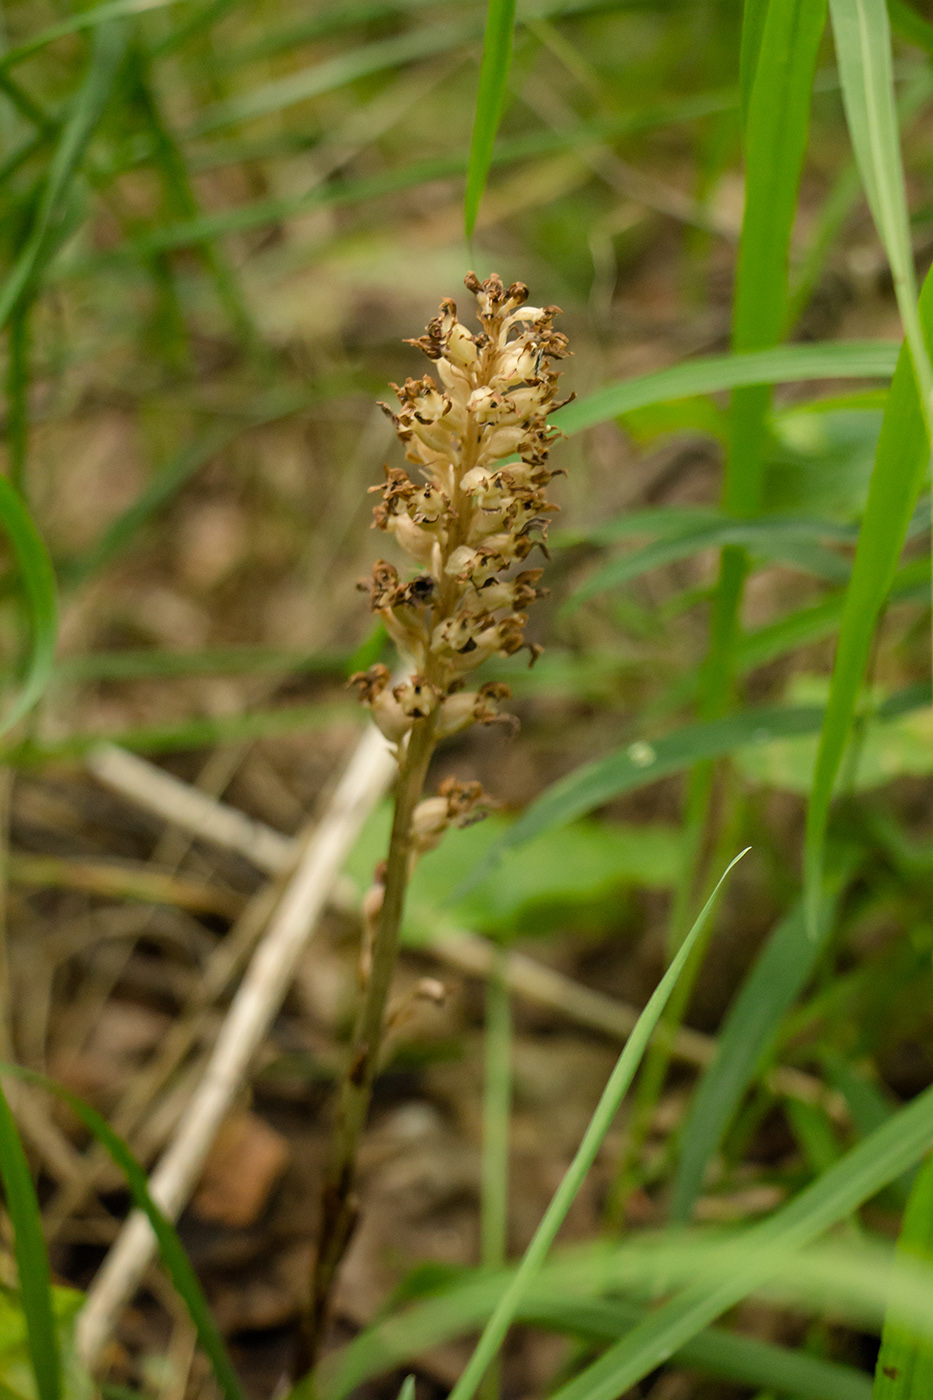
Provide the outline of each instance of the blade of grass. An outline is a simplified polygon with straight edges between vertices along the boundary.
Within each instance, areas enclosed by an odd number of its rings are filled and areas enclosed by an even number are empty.
[[[214,1322],[199,1282],[176,1231],[150,1194],[145,1173],[123,1140],[93,1108],[61,1085],[41,1074],[18,1066],[7,1064],[0,1066],[0,1071],[41,1086],[64,1101],[91,1135],[104,1147],[125,1178],[135,1206],[146,1214],[158,1242],[162,1258],[176,1289],[186,1306],[196,1330],[200,1344],[210,1362],[214,1377],[226,1400],[246,1400],[218,1328]]]
[[[52,673],[57,634],[57,601],[55,577],[47,551],[29,512],[11,482],[0,474],[0,519],[7,533],[16,562],[30,630],[29,650],[18,695],[0,722],[0,734],[9,729],[23,717],[43,693]]]
[[[492,1272],[504,1266],[507,1255],[509,1188],[509,1142],[511,1107],[511,1074],[512,1032],[510,995],[506,979],[508,949],[498,943],[494,949],[494,959],[486,987],[486,1018],[484,1040],[484,1080],[480,1226],[481,1232],[481,1260],[483,1267]],[[485,1376],[481,1389],[482,1400],[497,1400],[501,1392],[501,1369],[494,1361]]]
[[[925,1400],[933,1391],[933,1344],[928,1336],[922,1336],[892,1315],[885,1321],[872,1395],[873,1400]],[[898,1241],[898,1254],[933,1262],[933,1155],[926,1161],[916,1179],[908,1201]]]
[[[825,22],[825,0],[768,0],[767,9],[755,0],[744,11],[740,78],[744,100],[745,202],[733,300],[732,349],[741,353],[776,345],[786,324],[791,239],[808,132],[811,99],[818,51]],[[697,706],[700,720],[714,720],[732,709],[740,609],[750,562],[746,548],[731,543],[722,548],[717,586],[712,600],[708,646],[700,669]],[[758,516],[763,504],[764,460],[771,386],[762,384],[734,389],[728,417],[728,441],[721,501],[726,514],[746,518]],[[685,801],[682,868],[669,921],[668,955],[677,947],[693,909],[707,887],[717,839],[713,800],[716,769],[707,762],[692,771]],[[667,1073],[670,1041],[687,1007],[703,951],[700,947],[665,1015],[665,1028],[648,1057],[617,1179],[612,1209],[620,1213],[626,1192],[636,1183],[641,1152]]]
[[[747,128],[751,100],[769,5],[769,0],[743,0],[739,63],[742,125]]]
[[[640,106],[634,110],[608,114],[590,120],[543,128],[500,141],[494,151],[491,165],[498,166],[549,153],[575,149],[582,145],[601,143],[618,136],[701,119],[711,114],[728,113],[737,106],[733,89],[724,89],[668,101],[657,105]],[[287,153],[289,149],[306,149],[311,138],[296,129],[249,141],[214,141],[209,148],[193,154],[191,165],[196,172],[267,154]],[[439,173],[454,176],[463,175],[469,167],[468,153],[451,156]]]
[[[745,138],[746,193],[733,308],[732,349],[740,353],[774,346],[783,333],[787,312],[790,243],[808,133],[810,104],[818,51],[825,22],[825,0],[770,0],[764,12],[761,0],[755,0],[745,10],[742,47],[742,88],[748,92]],[[729,442],[722,493],[722,507],[730,516],[753,517],[761,511],[770,388],[762,384],[734,390],[729,413]],[[713,603],[709,645],[701,676],[699,711],[701,718],[713,719],[729,708],[733,677],[737,622],[748,564],[746,551],[731,544],[722,551],[719,581]],[[696,773],[690,803],[693,826],[705,826],[710,772]],[[696,874],[691,870],[684,878],[692,887]],[[750,65],[757,52],[753,79]],[[699,834],[688,846],[698,846]]]
[[[552,1400],[614,1400],[664,1361],[690,1338],[765,1282],[797,1251],[848,1216],[919,1160],[933,1140],[933,1089],[928,1089],[869,1137],[862,1141],[793,1201],[742,1236],[741,1263],[737,1254],[727,1274],[715,1281],[703,1278],[683,1289],[639,1323],[597,1361],[557,1391]]]
[[[496,135],[506,103],[515,19],[515,0],[488,0],[488,8],[464,203],[464,223],[466,240],[471,239],[491,164]]]
[[[91,683],[110,680],[180,677],[201,675],[274,674],[319,674],[341,676],[347,674],[350,652],[309,652],[247,645],[242,647],[206,648],[192,652],[173,652],[157,650],[120,650],[112,652],[98,652],[59,658],[54,669],[54,680],[69,683]]]
[[[172,499],[189,479],[223,447],[239,434],[242,425],[212,424],[198,434],[157,469],[149,483],[133,503],[122,512],[104,531],[98,541],[77,560],[63,566],[61,572],[63,587],[76,588],[110,562],[128,546],[143,525]]]
[[[933,371],[917,305],[917,295],[896,106],[888,13],[885,0],[829,0],[843,99],[850,136],[866,196],[890,266],[895,293],[920,392],[921,407],[929,431],[932,411]]]
[[[667,971],[649,1000],[617,1062],[572,1162],[553,1197],[513,1277],[493,1311],[470,1359],[451,1393],[450,1400],[471,1400],[490,1364],[498,1352],[529,1284],[539,1272],[572,1203],[579,1191],[629,1087],[653,1032],[693,946],[699,938],[721,886],[744,852],[741,852],[727,867]]]
[[[26,1322],[28,1347],[39,1400],[58,1400],[61,1389],[60,1362],[51,1285],[51,1275],[42,1229],[40,1209],[24,1152],[5,1094],[0,1087],[0,1175],[3,1181],[7,1207],[12,1225],[21,1299]]]
[[[56,224],[61,218],[70,199],[72,185],[107,102],[112,97],[115,78],[125,50],[127,31],[122,22],[109,22],[95,30],[93,50],[84,79],[76,94],[49,165],[48,174],[30,234],[15,264],[0,291],[0,327],[5,325],[16,305],[57,247]]]
[[[835,780],[849,740],[879,614],[888,595],[929,460],[930,440],[920,405],[910,349],[905,343],[899,358],[882,423],[866,507],[845,601],[831,684],[807,812],[804,848],[804,878],[809,916],[815,928],[820,897],[827,824]],[[933,333],[933,276],[928,276],[920,296],[920,314],[928,334]]]
[[[185,136],[189,139],[203,136],[232,125],[280,112],[289,107],[335,90],[361,78],[435,56],[470,42],[482,33],[482,20],[478,17],[428,25],[351,49],[334,57],[252,88],[245,94],[206,108]]]
[[[719,757],[747,745],[769,742],[773,739],[819,732],[824,712],[820,706],[772,706],[751,708],[716,721],[693,723],[651,740],[639,739],[575,770],[544,791],[519,817],[502,841],[495,843],[487,858],[491,864],[505,848],[518,847],[543,832],[566,823],[648,783],[683,770],[698,762]],[[876,718],[891,718],[930,703],[930,685],[911,686],[889,697],[875,712]]]
[[[117,732],[72,735],[50,740],[32,738],[0,750],[2,761],[18,766],[42,765],[52,758],[80,758],[101,742],[111,742],[140,753],[165,753],[235,744],[279,734],[307,732],[336,723],[364,722],[358,710],[351,702],[336,701],[304,706],[288,706],[273,710],[257,710],[239,715],[197,718],[172,725],[144,725]]]
[[[933,24],[922,16],[905,0],[887,0],[890,20],[892,26],[900,36],[920,47],[933,57]]]
[[[258,427],[281,419],[316,401],[326,387],[320,385],[309,395],[306,391],[272,396],[267,400],[250,406],[247,422],[217,422],[204,429],[160,466],[136,500],[113,521],[85,554],[63,566],[60,571],[63,586],[72,587],[78,586],[124,551],[144,524],[169,503],[194,473],[214,455],[243,432],[245,427]]]
[[[179,18],[171,29],[153,44],[151,50],[152,56],[161,58],[182,50],[197,36],[221,21],[227,13],[237,8],[243,0],[208,0],[208,3],[193,9],[183,19]]]
[[[840,590],[812,606],[797,610],[773,623],[745,634],[737,646],[737,669],[741,673],[765,664],[795,648],[832,635],[838,629],[845,605],[845,590]],[[927,559],[917,559],[899,569],[888,595],[888,602],[919,602],[926,606],[928,602],[930,568]]]
[[[745,676],[762,666],[801,647],[830,637],[838,631],[845,604],[845,588],[830,594],[819,603],[796,610],[775,622],[741,635],[736,647],[736,675]],[[912,561],[898,570],[888,596],[888,603],[908,603],[929,610],[929,586],[930,566],[926,557]],[[660,708],[662,712],[677,710],[694,696],[697,682],[696,673],[688,673],[670,686]]]
[[[903,544],[906,525],[929,461],[932,372],[927,345],[933,313],[933,286],[928,276],[918,305],[894,96],[889,24],[884,0],[831,0],[832,20],[849,131],[869,205],[888,257],[905,335],[905,344],[889,397],[846,604],[807,815],[804,854],[804,881],[811,928],[817,927],[827,822],[836,775],[847,745],[878,616]]]
[[[590,597],[620,587],[651,570],[688,557],[703,550],[728,545],[739,546],[764,559],[776,560],[804,569],[832,582],[848,580],[849,570],[847,559],[818,543],[827,533],[821,523],[765,517],[761,519],[740,522],[720,519],[615,558],[598,570],[574,591],[570,606],[575,607]]]
[[[828,539],[841,543],[855,543],[858,535],[857,527],[833,520],[793,515],[767,515],[758,520],[737,522],[714,507],[681,507],[671,506],[634,511],[596,523],[587,528],[573,531],[562,531],[549,535],[549,543],[559,546],[588,542],[604,545],[632,536],[654,536],[661,540],[676,539],[684,535],[722,528],[750,530],[774,530],[810,540]]]
[[[168,125],[152,82],[148,59],[140,45],[134,45],[129,56],[132,83],[145,122],[153,140],[153,160],[160,171],[169,200],[172,218],[196,219],[201,216],[201,210],[189,177],[186,161]],[[207,269],[214,282],[218,299],[239,339],[248,347],[255,347],[258,339],[257,332],[235,277],[222,249],[212,240],[204,240],[198,247]]]
[[[419,1354],[473,1330],[485,1321],[512,1274],[507,1272],[490,1278],[477,1274],[402,1312],[374,1324],[325,1364],[319,1381],[323,1400],[342,1400],[372,1378],[401,1366]],[[870,1400],[871,1380],[856,1369],[712,1326],[697,1335],[671,1358],[681,1365],[750,1386],[776,1386],[803,1400]],[[573,1297],[560,1287],[562,1260],[547,1266],[519,1308],[519,1320],[596,1341],[612,1342],[641,1319],[644,1310],[626,1300]]]
[[[56,123],[36,102],[27,91],[0,67],[0,89],[9,99],[11,103],[25,120],[33,125],[45,137],[56,130]]]
[[[222,72],[241,65],[264,60],[284,51],[292,51],[299,46],[330,37],[348,28],[365,25],[434,5],[437,0],[360,0],[356,3],[333,6],[304,16],[298,22],[260,36],[219,55],[218,70]]]
[[[512,1036],[510,994],[505,978],[508,956],[506,947],[496,944],[493,964],[486,991],[486,1018],[484,1044],[483,1152],[481,1190],[481,1253],[483,1266],[491,1270],[501,1268],[505,1263],[507,1243],[509,1161],[509,1128],[511,1105],[511,1072]]]
[[[693,1094],[682,1134],[671,1207],[671,1220],[681,1224],[687,1223],[703,1184],[706,1169],[715,1154],[742,1099],[777,1036],[779,1023],[811,976],[833,926],[829,908],[823,912],[819,940],[809,938],[802,904],[777,925],[732,1003],[717,1036],[717,1051]]]
[[[9,480],[19,493],[23,495],[28,449],[28,411],[30,320],[31,304],[24,299],[13,309],[8,326],[8,360],[6,380],[7,396],[7,459]]]
[[[107,2],[75,14],[41,31],[30,39],[5,51],[0,57],[0,70],[6,70],[16,65],[56,40],[86,29],[91,29],[109,22],[173,5],[176,0],[107,0]]]
[[[562,410],[558,422],[562,432],[569,436],[630,411],[656,403],[726,390],[739,386],[833,378],[890,378],[897,363],[898,347],[890,342],[832,342],[796,345],[739,354],[702,357],[671,368],[618,383],[609,384]]]

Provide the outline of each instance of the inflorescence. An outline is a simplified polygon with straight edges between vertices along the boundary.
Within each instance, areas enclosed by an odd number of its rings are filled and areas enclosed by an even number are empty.
[[[546,592],[539,585],[542,569],[522,567],[536,548],[547,558],[548,517],[556,508],[545,494],[554,473],[548,466],[549,447],[557,433],[547,422],[556,407],[557,376],[550,361],[565,358],[567,339],[551,325],[560,308],[529,306],[527,288],[520,282],[506,288],[495,274],[482,283],[471,272],[464,282],[476,298],[481,331],[474,335],[460,322],[454,302],[446,298],[424,336],[413,342],[435,363],[438,382],[429,375],[394,387],[401,406],[397,412],[382,404],[422,481],[414,481],[404,469],[387,466],[374,516],[376,526],[390,534],[421,570],[405,581],[393,565],[380,559],[366,584],[372,606],[412,670],[395,685],[385,665],[352,677],[379,728],[403,755],[414,722],[429,719],[438,740],[476,723],[515,722],[497,708],[511,693],[503,683],[490,682],[468,689],[470,674],[492,655],[510,656],[527,646],[533,663],[540,649],[524,639],[528,607]],[[464,796],[453,792],[429,801],[440,828],[463,816]]]

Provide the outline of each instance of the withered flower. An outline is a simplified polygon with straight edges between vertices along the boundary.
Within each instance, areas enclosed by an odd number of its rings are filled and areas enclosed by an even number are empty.
[[[454,302],[446,298],[422,338],[412,341],[431,359],[436,374],[396,386],[398,412],[383,404],[418,475],[415,481],[405,470],[387,465],[374,525],[391,535],[420,571],[404,583],[393,566],[379,560],[367,586],[373,607],[413,671],[406,684],[390,689],[380,667],[354,679],[379,728],[402,751],[414,720],[433,714],[438,739],[478,722],[501,720],[496,706],[509,693],[502,685],[464,691],[466,676],[492,655],[512,655],[527,646],[533,662],[538,651],[524,640],[528,607],[545,592],[539,587],[540,569],[515,570],[537,547],[545,556],[549,514],[557,508],[547,499],[549,446],[556,433],[547,420],[557,407],[557,375],[550,364],[566,355],[566,338],[552,327],[558,308],[529,306],[527,287],[517,282],[506,289],[497,275],[481,282],[471,272],[465,284],[476,298],[480,330],[473,334],[460,322]]]

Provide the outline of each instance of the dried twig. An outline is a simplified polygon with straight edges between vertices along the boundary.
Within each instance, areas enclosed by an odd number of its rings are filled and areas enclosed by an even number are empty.
[[[179,1130],[150,1179],[152,1195],[166,1213],[174,1218],[187,1201],[217,1130],[285,994],[298,961],[326,903],[332,887],[368,813],[384,791],[395,768],[383,736],[370,728],[360,741],[342,777],[327,810],[285,890],[227,1014],[205,1072]],[[132,1293],[153,1254],[156,1243],[145,1216],[133,1212],[90,1289],[76,1326],[78,1346],[86,1365],[94,1364],[121,1308]]]

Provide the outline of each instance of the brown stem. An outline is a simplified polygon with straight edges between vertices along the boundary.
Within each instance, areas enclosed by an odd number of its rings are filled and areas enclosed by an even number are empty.
[[[303,1317],[294,1370],[298,1380],[315,1365],[325,1336],[336,1276],[356,1224],[355,1182],[358,1148],[368,1112],[384,1031],[386,1005],[397,958],[399,932],[410,866],[413,814],[422,793],[435,742],[433,718],[415,723],[400,768],[396,789],[393,823],[387,860],[384,899],[372,950],[371,967],[356,1019],[347,1066],[341,1083],[332,1159],[323,1185],[319,1240],[307,1311]]]

